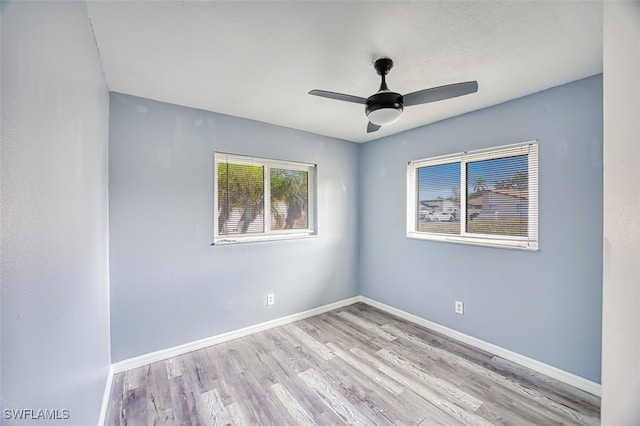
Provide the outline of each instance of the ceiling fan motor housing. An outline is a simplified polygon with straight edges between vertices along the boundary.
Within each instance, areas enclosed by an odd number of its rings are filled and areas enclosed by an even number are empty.
[[[362,97],[340,93],[314,89],[308,94],[359,104],[365,104],[365,112],[369,121],[367,128],[367,133],[375,132],[382,126],[394,123],[399,119],[404,109],[405,101],[407,106],[418,105],[457,97],[477,92],[478,88],[477,81],[469,81],[424,89],[404,95],[391,91],[386,84],[386,76],[393,67],[393,61],[389,58],[381,58],[375,61],[373,65],[376,71],[381,77],[380,89],[373,95],[366,99]]]
[[[381,91],[367,98],[365,110],[367,116],[372,123],[379,125],[386,125],[395,122],[400,116],[403,110],[403,96],[397,93],[389,91]]]

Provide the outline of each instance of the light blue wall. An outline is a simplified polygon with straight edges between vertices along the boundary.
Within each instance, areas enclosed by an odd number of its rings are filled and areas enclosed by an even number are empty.
[[[361,155],[361,294],[467,334],[597,382],[600,382],[602,287],[602,141],[603,136],[602,78],[598,75],[499,105],[362,145]],[[540,252],[530,252],[406,239],[406,165],[410,160],[525,141],[539,139]],[[454,314],[454,300],[465,301],[465,316]]]
[[[112,357],[114,362],[285,316],[358,295],[359,274],[358,259],[359,145],[248,120],[112,93],[110,115],[110,244]],[[211,246],[213,231],[213,151],[219,151],[317,164],[319,234],[317,238],[220,246]],[[265,307],[266,295],[275,292],[275,306]]]
[[[1,3],[2,107],[1,186],[1,348],[0,379],[2,394],[1,409],[30,409],[69,410],[70,420],[57,423],[92,426],[97,423],[110,364],[108,266],[108,93],[84,2],[21,2]],[[11,421],[1,411],[1,424],[51,424],[45,421]]]

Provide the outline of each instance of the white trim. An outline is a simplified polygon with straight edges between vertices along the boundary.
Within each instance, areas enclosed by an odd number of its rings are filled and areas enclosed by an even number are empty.
[[[416,230],[419,219],[419,208],[416,208],[419,202],[416,189],[417,182],[415,168],[414,169],[410,162],[407,168],[407,184],[406,207],[406,214],[407,232]]]
[[[113,364],[109,368],[109,369],[101,406],[98,422],[98,426],[103,426],[105,423],[107,411],[110,395],[114,373]]]
[[[361,301],[360,296],[356,296],[295,314],[279,318],[262,323],[184,344],[120,361],[112,365],[113,375],[118,373],[181,355],[217,344],[225,342],[283,325],[324,313],[329,311],[353,304]]]
[[[447,242],[470,245],[499,248],[524,250],[529,251],[538,251],[538,246],[537,241],[524,241],[513,237],[489,238],[467,234],[463,235],[430,233],[414,231],[407,233],[406,238],[412,239]]]
[[[267,165],[278,168],[286,167],[287,169],[305,171],[310,168],[315,168],[317,164],[294,161],[274,159],[275,158],[258,157],[250,155],[229,153],[216,151],[214,155],[216,161],[220,160],[221,162],[230,161],[239,164],[261,165],[259,166]]]
[[[434,165],[445,164],[462,161],[475,161],[498,158],[511,156],[528,154],[530,145],[539,143],[537,139],[521,142],[512,144],[486,148],[475,150],[443,155],[416,160],[409,161],[408,164],[412,166],[420,167]]]
[[[261,234],[257,236],[236,238],[232,236],[218,239],[210,245],[214,246],[258,242],[263,242],[287,240],[317,238],[317,233],[310,232],[306,233],[297,232],[293,233],[282,232],[282,233]]]
[[[584,378],[568,372],[493,344],[465,334],[406,312],[396,308],[360,295],[360,301],[374,307],[449,337],[523,366],[553,378],[587,392],[600,397],[602,392],[602,385]]]
[[[596,383],[584,378],[493,344],[430,321],[394,307],[360,295],[299,313],[283,317],[252,326],[214,336],[166,349],[146,354],[114,363],[111,368],[100,417],[103,422],[111,386],[112,376],[118,373],[167,359],[217,344],[304,319],[359,302],[364,303],[456,340],[518,364],[587,392],[600,397],[602,392],[601,384]]]

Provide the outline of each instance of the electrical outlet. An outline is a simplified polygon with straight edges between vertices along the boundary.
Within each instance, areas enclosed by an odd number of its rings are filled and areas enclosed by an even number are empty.
[[[458,314],[463,315],[464,313],[464,303],[460,301],[455,301],[455,312]]]
[[[270,306],[274,304],[275,302],[274,298],[274,294],[272,293],[268,294],[267,295],[267,300],[266,302],[267,306]]]

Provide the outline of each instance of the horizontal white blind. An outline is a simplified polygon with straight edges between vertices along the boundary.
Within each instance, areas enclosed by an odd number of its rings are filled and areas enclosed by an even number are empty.
[[[270,205],[271,219],[271,230],[307,229],[309,222],[309,211],[313,208],[313,204],[309,201],[309,171],[287,169],[283,165],[280,169],[275,167],[270,168],[270,174],[269,185],[271,193]]]
[[[265,177],[264,166],[254,163],[217,160],[217,165],[218,235],[225,235],[263,233],[265,229],[264,210]]]
[[[467,215],[466,232],[471,233],[528,237],[529,194],[528,155],[515,156],[476,161],[466,163],[467,195]]]
[[[460,223],[459,219],[460,205],[460,188],[461,182],[460,174],[461,162],[455,162],[447,163],[415,168],[417,186],[416,191],[417,202],[416,207],[416,232],[431,232],[447,234],[460,234]]]
[[[309,164],[258,158],[232,154],[215,153],[215,191],[214,204],[216,209],[215,224],[215,240],[227,243],[242,240],[264,239],[270,236],[282,236],[315,233],[315,193],[315,166]]]
[[[447,241],[467,242],[476,244],[497,245],[534,249],[538,248],[538,145],[535,141],[507,146],[411,161],[408,166],[408,201],[408,215],[407,219],[409,236]]]

